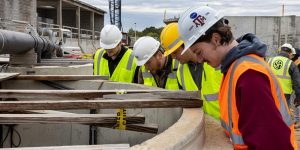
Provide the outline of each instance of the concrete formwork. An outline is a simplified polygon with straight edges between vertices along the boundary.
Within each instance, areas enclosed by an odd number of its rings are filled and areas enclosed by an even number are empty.
[[[71,145],[82,145],[80,144],[89,145],[89,126],[73,124],[45,124],[39,125],[18,125],[14,128],[21,134],[22,142],[21,146],[48,146]],[[157,123],[159,126],[159,134],[176,122],[181,115],[182,109],[176,108],[161,108],[159,109],[128,109],[127,114],[144,114],[146,118],[146,123]],[[142,142],[155,136],[155,134],[141,133],[130,131],[122,131],[104,128],[98,128],[98,144],[123,143],[129,143],[131,146]],[[66,74],[79,75],[91,75],[93,71],[92,68],[92,64],[66,67],[50,66],[46,66],[29,68],[17,67],[11,67],[7,68],[6,72],[19,72],[23,74],[33,73],[36,74],[68,75]],[[151,89],[142,85],[104,81],[98,80],[100,81],[86,80],[88,81],[64,81],[56,82],[65,86],[76,89],[94,90],[99,89]],[[37,81],[30,81],[8,80],[1,83],[2,89],[55,89]],[[72,110],[67,112],[82,113],[89,113],[89,110]],[[99,113],[116,113],[116,110],[98,110]],[[5,147],[10,146],[9,139],[4,144]],[[3,138],[7,132],[7,128],[4,126]],[[18,137],[16,136],[12,138],[16,141],[18,141]]]
[[[139,133],[139,132],[115,130],[104,128],[97,128],[98,132],[97,141],[98,144],[110,144],[129,143],[132,147],[130,148],[136,150],[139,149],[175,149],[173,150],[182,149],[197,150],[202,148],[205,149],[233,149],[229,141],[225,136],[219,122],[207,116],[205,118],[202,109],[185,109],[182,113],[182,109],[176,108],[142,109],[136,108],[138,109],[127,109],[127,114],[144,114],[146,118],[146,123],[155,123],[159,125],[159,134]],[[14,128],[21,134],[22,142],[21,147],[38,146],[82,145],[89,145],[89,126],[74,124],[40,124],[28,125],[18,125]],[[11,67],[7,68],[6,72],[19,72],[26,75],[28,72],[38,74],[61,74],[65,75],[67,74],[88,75],[92,74],[92,64],[66,67],[50,66],[28,68],[18,67]],[[84,89],[88,90],[101,89],[153,89],[153,88],[135,84],[111,82],[106,80],[88,80],[84,81],[62,81],[57,83],[76,89]],[[30,81],[8,80],[1,83],[2,89],[54,89],[37,81]],[[89,110],[70,110],[66,112],[81,113],[89,113]],[[117,110],[98,110],[98,113],[115,113]],[[9,147],[10,143],[9,140],[4,143],[4,147]],[[7,132],[8,128],[4,126],[3,137]],[[18,137],[14,135],[13,140],[17,141]]]

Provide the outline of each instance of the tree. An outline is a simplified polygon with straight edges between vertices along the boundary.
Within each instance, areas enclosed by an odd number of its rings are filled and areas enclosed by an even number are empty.
[[[141,31],[136,31],[136,36],[139,37],[146,36],[150,36],[158,40],[159,40],[160,35],[163,28],[163,27],[158,28],[151,26],[144,29],[144,30],[140,32]],[[135,30],[132,28],[130,28],[128,32],[128,35],[131,37],[135,37]]]

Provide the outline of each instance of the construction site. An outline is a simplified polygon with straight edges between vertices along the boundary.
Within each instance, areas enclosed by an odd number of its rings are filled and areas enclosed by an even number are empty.
[[[100,48],[100,41],[101,31],[104,26],[104,15],[109,13],[110,23],[121,29],[121,0],[109,0],[109,12],[79,0],[0,0],[0,63],[1,67],[0,77],[1,85],[0,96],[1,100],[0,105],[0,148],[16,150],[20,149],[29,150],[58,150],[63,149],[110,150],[115,149],[128,150],[197,150],[201,149],[208,150],[222,150],[233,149],[230,139],[224,134],[220,121],[208,115],[202,110],[203,102],[199,91],[170,90],[133,83],[111,81],[108,76],[94,74],[94,54]],[[296,48],[300,48],[300,16],[225,16],[229,21],[235,38],[247,33],[254,33],[268,46],[267,57],[276,55],[278,48],[285,43],[290,43]],[[131,47],[135,44],[130,42],[130,38],[126,32],[122,32],[122,44]],[[300,145],[300,131],[296,130],[297,145]],[[179,19],[164,19],[165,23],[176,22]]]

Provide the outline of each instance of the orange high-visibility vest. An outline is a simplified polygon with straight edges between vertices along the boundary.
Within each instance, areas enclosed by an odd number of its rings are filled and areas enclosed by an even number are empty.
[[[300,58],[298,58],[294,63],[298,66],[300,63]]]
[[[257,71],[265,75],[269,78],[272,94],[274,101],[286,125],[290,128],[291,132],[290,140],[295,150],[299,149],[298,148],[295,139],[294,125],[292,121],[285,97],[281,88],[279,82],[263,58],[253,54],[247,55],[240,58],[235,61],[230,67],[225,77],[223,77],[219,98],[221,117],[221,124],[224,129],[226,134],[230,137],[234,147],[234,149],[247,149],[247,144],[246,146],[244,142],[241,134],[238,128],[239,114],[236,105],[236,85],[239,78],[243,73],[250,69]]]

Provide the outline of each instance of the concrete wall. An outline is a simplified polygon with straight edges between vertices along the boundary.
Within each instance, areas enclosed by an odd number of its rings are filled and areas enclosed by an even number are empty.
[[[34,26],[36,26],[36,9],[32,9],[35,8],[36,8],[36,0],[1,0],[0,5],[0,18],[17,20],[24,21],[28,22]],[[0,28],[10,30],[19,31],[23,31],[25,30],[26,24],[22,24],[10,22],[0,22]]]
[[[276,52],[279,46],[287,42],[292,44],[295,47],[300,47],[299,39],[300,37],[300,17],[292,16],[286,16],[282,17],[278,16],[228,16],[224,18],[226,18],[229,20],[229,24],[232,28],[235,38],[237,38],[247,33],[253,33],[257,35],[263,42],[267,44],[268,48],[267,55],[271,56],[276,54]]]

